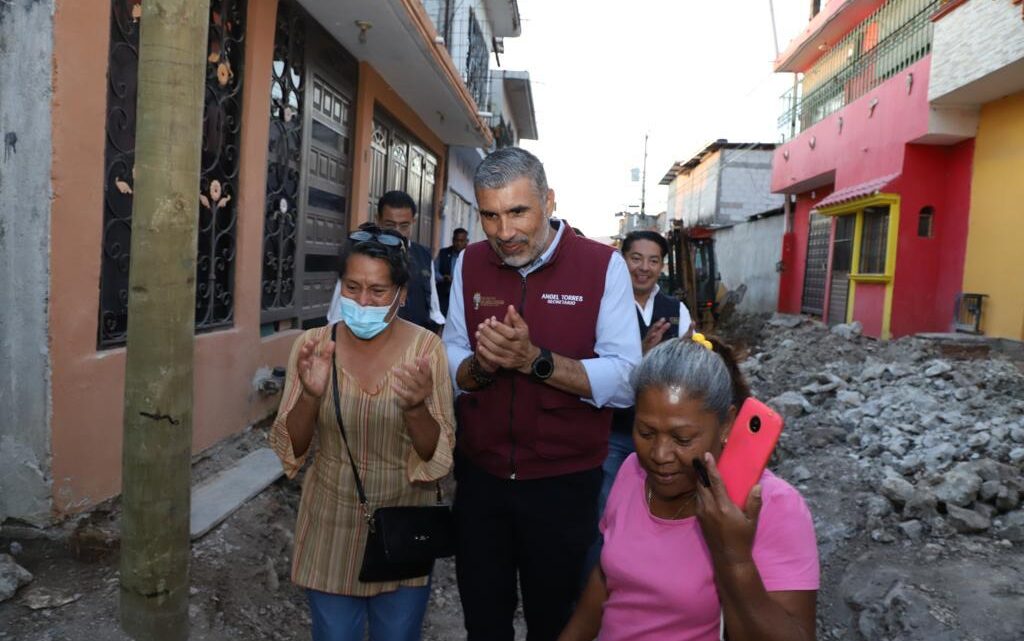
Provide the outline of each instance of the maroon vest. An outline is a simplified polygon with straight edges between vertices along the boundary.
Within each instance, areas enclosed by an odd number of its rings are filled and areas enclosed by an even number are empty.
[[[515,371],[499,370],[493,383],[481,390],[460,394],[455,405],[459,424],[458,448],[475,465],[498,477],[527,479],[550,477],[599,467],[606,456],[612,410],[596,408],[571,395]],[[529,326],[532,343],[556,354],[579,360],[595,357],[596,326],[612,248],[575,235],[563,221],[564,230],[553,255],[544,266],[523,278],[516,268],[505,266],[487,242],[472,243],[463,253],[462,278],[466,325],[472,349],[476,349],[475,332],[479,324],[493,315],[502,321],[509,305],[515,305]]]

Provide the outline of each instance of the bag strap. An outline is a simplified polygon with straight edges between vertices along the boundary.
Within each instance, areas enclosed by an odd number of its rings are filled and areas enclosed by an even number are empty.
[[[363,511],[364,517],[372,530],[372,517],[369,510],[367,497],[347,438],[340,412],[340,395],[337,377],[336,348],[332,353],[332,389],[335,415],[339,430],[341,434],[355,480],[359,501]],[[337,322],[331,327],[331,340],[336,342],[336,332]]]
[[[358,497],[366,520],[373,530],[372,516],[369,510],[368,500],[351,451],[340,413],[340,395],[337,377],[336,348],[332,353],[332,389],[336,421],[343,440],[355,480]],[[436,504],[443,505],[443,497],[440,480],[436,484]],[[331,328],[331,340],[336,342],[336,332],[337,322]]]

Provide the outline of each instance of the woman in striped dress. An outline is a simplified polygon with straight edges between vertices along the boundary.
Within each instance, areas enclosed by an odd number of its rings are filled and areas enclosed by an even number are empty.
[[[330,311],[329,320],[341,319],[337,324],[306,331],[297,339],[290,355],[283,399],[269,439],[290,478],[298,474],[316,438],[316,455],[305,477],[297,521],[291,580],[308,591],[314,641],[363,641],[368,622],[370,641],[418,641],[429,595],[429,576],[394,582],[364,583],[358,580],[367,533],[348,456],[337,424],[332,386],[332,357],[336,362],[342,422],[372,510],[388,506],[430,505],[436,498],[435,482],[450,473],[454,443],[452,387],[443,346],[436,335],[396,317],[405,300],[408,266],[402,237],[387,231],[371,228],[353,233],[340,258],[339,276],[342,294],[339,308]]]

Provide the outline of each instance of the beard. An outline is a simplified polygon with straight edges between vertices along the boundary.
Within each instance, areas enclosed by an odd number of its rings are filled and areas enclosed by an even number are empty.
[[[524,234],[517,235],[511,241],[502,241],[495,238],[490,240],[492,247],[506,265],[515,268],[522,268],[534,262],[543,252],[552,231],[549,224],[545,223],[535,236],[531,237]],[[520,251],[511,255],[505,253],[504,248],[509,245],[520,245]]]

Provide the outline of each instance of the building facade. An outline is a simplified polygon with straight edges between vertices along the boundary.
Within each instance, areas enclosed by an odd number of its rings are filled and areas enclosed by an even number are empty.
[[[867,2],[832,0],[811,18],[806,29],[779,58],[774,69],[799,74],[797,90],[784,97],[785,111],[779,122],[788,138],[774,153],[771,190],[794,199],[784,238],[778,310],[790,313],[808,313],[833,323],[860,321],[866,335],[883,338],[921,332],[951,330],[962,287],[976,120],[970,110],[954,106],[935,108],[928,101],[932,65],[933,19],[942,4],[937,0],[891,0]]]
[[[468,230],[470,243],[484,239],[473,184],[473,178],[477,167],[490,151],[511,146],[518,146],[521,140],[536,140],[538,136],[531,82],[529,72],[491,69],[491,83],[487,96],[488,109],[480,115],[489,123],[494,142],[491,148],[456,146],[450,147],[448,158],[448,186],[442,218],[442,246],[450,243],[454,229],[462,228]]]
[[[773,143],[734,143],[720,139],[706,146],[688,160],[674,163],[659,183],[668,186],[667,220],[679,220],[684,228],[707,228],[713,235],[718,277],[722,286],[740,300],[736,308],[745,312],[765,312],[773,310],[778,293],[777,265],[779,258],[783,228],[781,221],[783,196],[771,193]]]
[[[417,0],[211,0],[200,186],[197,273],[193,449],[198,452],[273,412],[278,402],[273,368],[283,366],[300,330],[323,323],[335,279],[334,260],[350,229],[374,217],[377,199],[390,188],[407,190],[420,205],[415,240],[437,248],[451,147],[493,148],[493,127],[478,99],[489,84],[489,49],[475,60],[471,75],[459,71],[456,45],[439,34],[425,5]],[[6,138],[0,176],[0,254],[6,262],[0,281],[0,349],[13,374],[0,385],[0,402],[7,417],[0,433],[0,516],[39,524],[88,507],[119,493],[131,224],[139,25],[145,20],[146,0],[91,2],[18,0],[0,3],[0,33],[11,59],[0,70],[0,126]],[[476,23],[519,23],[515,3],[490,1]]]
[[[772,153],[776,146],[772,143],[735,143],[720,139],[709,144],[688,160],[674,163],[659,183],[668,187],[667,218],[681,220],[684,227],[713,226],[744,222],[751,216],[781,207],[783,199],[770,191]]]
[[[976,314],[962,304],[957,322],[961,327],[995,337],[1024,341],[1024,256],[1019,249],[1024,243],[1024,177],[1024,3],[1019,0],[948,2],[935,18],[935,34],[929,98],[933,109],[964,109],[976,116],[977,124],[970,192],[970,210],[962,289],[978,305]]]

